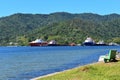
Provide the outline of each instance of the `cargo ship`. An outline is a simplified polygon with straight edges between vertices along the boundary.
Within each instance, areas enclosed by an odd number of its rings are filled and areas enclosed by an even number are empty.
[[[56,44],[58,43],[54,40],[51,40],[48,44],[48,46],[59,46],[59,44]]]
[[[31,47],[32,46],[47,46],[49,44],[41,39],[36,39],[36,40],[29,43]]]
[[[90,37],[86,37],[88,38],[83,42],[83,46],[94,46],[95,44],[94,40]]]

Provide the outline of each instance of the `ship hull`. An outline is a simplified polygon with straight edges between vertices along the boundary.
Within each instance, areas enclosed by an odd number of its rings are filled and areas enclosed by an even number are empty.
[[[30,43],[30,46],[47,46],[47,43]]]
[[[91,42],[87,42],[83,43],[83,46],[94,46],[95,44]]]

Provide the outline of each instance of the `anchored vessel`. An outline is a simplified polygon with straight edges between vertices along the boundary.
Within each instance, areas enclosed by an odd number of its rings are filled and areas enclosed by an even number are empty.
[[[95,43],[93,39],[91,37],[87,37],[87,38],[83,43],[83,45],[87,46],[91,46],[95,45]]]
[[[37,39],[34,41],[30,42],[30,46],[47,46],[48,43],[46,42],[41,39]]]

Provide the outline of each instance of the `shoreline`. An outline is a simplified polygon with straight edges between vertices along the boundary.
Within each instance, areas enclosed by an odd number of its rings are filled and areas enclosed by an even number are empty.
[[[76,67],[73,67],[73,68],[61,71],[48,74],[41,76],[36,77],[29,80],[35,80],[47,77],[51,76],[62,73],[67,71],[71,71],[71,70],[75,69],[89,65],[92,65],[100,63],[104,63],[104,61],[103,60],[99,60],[100,58],[100,56],[97,62],[89,63],[91,64],[81,65],[80,67],[80,65]],[[117,60],[120,60],[120,56],[118,55],[116,56]]]
[[[29,80],[35,80],[47,77],[51,76],[62,73],[68,71],[78,68],[82,67],[83,66],[91,65],[96,64],[101,62],[103,61],[100,61],[92,63],[84,65],[83,65],[76,67],[66,70],[61,71],[48,74],[41,76],[36,77]]]

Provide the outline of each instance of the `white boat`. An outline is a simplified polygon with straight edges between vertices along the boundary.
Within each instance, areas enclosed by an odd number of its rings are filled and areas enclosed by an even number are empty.
[[[48,44],[48,46],[58,46],[57,42],[55,40],[51,40]]]
[[[111,46],[119,46],[119,44],[112,42],[108,44]]]
[[[87,37],[87,38],[83,43],[83,45],[87,46],[91,46],[95,45],[95,43],[93,39],[91,37]]]
[[[107,45],[103,40],[99,40],[101,41],[97,42],[96,46],[107,46]]]

